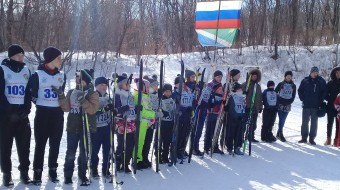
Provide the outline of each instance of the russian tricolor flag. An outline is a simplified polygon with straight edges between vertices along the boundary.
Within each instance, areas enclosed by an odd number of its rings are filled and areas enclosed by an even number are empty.
[[[228,28],[240,28],[240,14],[242,3],[242,1],[214,1],[212,2],[199,2],[197,3],[196,12],[196,29],[207,29]]]

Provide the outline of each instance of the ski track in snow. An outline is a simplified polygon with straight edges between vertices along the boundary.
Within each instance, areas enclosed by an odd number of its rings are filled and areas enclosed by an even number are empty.
[[[156,173],[155,168],[138,171],[136,175],[132,174],[118,173],[119,179],[124,181],[124,185],[118,186],[106,183],[104,179],[92,180],[92,184],[88,187],[79,187],[76,165],[73,177],[73,185],[63,185],[63,167],[66,150],[66,131],[64,131],[58,159],[58,175],[61,181],[56,184],[48,181],[48,169],[47,165],[48,143],[46,147],[42,185],[38,187],[33,185],[25,186],[19,182],[20,174],[17,169],[18,161],[15,143],[13,144],[12,159],[13,169],[12,174],[15,185],[12,189],[124,189],[146,189],[150,190],[157,189],[167,190],[180,189],[196,190],[217,189],[259,189],[263,190],[278,189],[340,189],[340,172],[338,168],[340,161],[340,152],[338,148],[322,145],[326,139],[326,117],[319,119],[318,126],[318,134],[316,138],[316,147],[309,144],[297,144],[300,139],[300,131],[302,111],[300,100],[297,95],[283,131],[288,142],[284,143],[278,141],[274,143],[253,143],[252,156],[234,156],[213,154],[213,159],[206,155],[202,158],[193,156],[191,164],[185,162],[172,167],[165,165],[160,165],[160,173]],[[245,47],[244,56],[238,57],[234,55],[236,50],[228,50],[231,55],[224,61],[236,63],[243,62],[248,64],[255,60],[260,65],[264,75],[261,82],[262,90],[264,90],[269,79],[274,80],[276,84],[282,80],[284,71],[293,68],[287,55],[282,55],[275,65],[272,60],[267,58],[269,53],[263,50],[257,56]],[[297,56],[300,61],[299,65],[305,72],[294,74],[295,84],[299,85],[302,77],[309,73],[310,66],[317,65],[321,68],[328,68],[330,59],[332,46],[316,48],[312,58],[301,50]],[[175,77],[180,71],[179,54],[170,56],[164,56],[165,62],[165,81],[172,84]],[[128,57],[122,57],[119,62],[117,70],[136,74],[138,70],[132,63],[135,59]],[[202,63],[200,53],[184,54],[183,59],[187,67],[194,69],[197,65]],[[34,148],[35,144],[34,139],[33,124],[36,106],[32,105],[32,110],[29,116],[32,130],[30,161],[33,162]],[[98,64],[95,76],[104,75],[108,77],[113,69],[109,66]],[[158,74],[158,64],[151,60],[152,56],[148,61],[147,74]],[[67,90],[74,87],[74,75],[75,67],[68,74]],[[256,133],[256,139],[260,139],[260,130],[263,116],[259,114]],[[204,130],[200,143],[201,151],[203,148]],[[278,117],[272,133],[276,134]],[[211,68],[207,67],[207,75],[211,76]],[[29,176],[33,177],[32,164]],[[91,64],[85,64],[84,68],[89,68]],[[0,54],[0,58],[4,58],[6,54]],[[244,75],[240,81],[244,81],[245,73],[241,73]],[[67,118],[65,113],[65,127]],[[0,189],[7,189],[1,185]],[[333,138],[336,129],[333,129]],[[98,169],[101,172],[101,163]],[[99,155],[101,161],[101,151]]]

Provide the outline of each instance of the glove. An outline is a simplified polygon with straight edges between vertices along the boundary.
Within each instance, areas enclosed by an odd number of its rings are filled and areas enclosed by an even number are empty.
[[[89,83],[88,86],[87,91],[86,89],[85,99],[88,99],[94,92],[94,87],[92,83]]]
[[[113,104],[107,104],[104,108],[105,111],[113,111],[115,109]]]
[[[143,110],[143,106],[141,104],[140,106],[136,105],[135,107],[136,113],[138,111],[142,111]]]
[[[123,106],[119,108],[118,108],[117,112],[122,113],[124,113],[130,110],[130,106],[128,105],[124,105],[126,106]]]
[[[262,113],[262,109],[259,109],[259,113]]]
[[[63,98],[64,97],[65,99],[64,90],[63,92],[62,87],[56,88],[58,87],[52,86],[52,90],[57,93],[59,98]]]
[[[85,93],[82,91],[78,90],[76,93],[76,98],[79,102],[81,105],[85,102]]]
[[[159,111],[155,113],[156,117],[158,118],[162,118],[164,115],[162,111]]]

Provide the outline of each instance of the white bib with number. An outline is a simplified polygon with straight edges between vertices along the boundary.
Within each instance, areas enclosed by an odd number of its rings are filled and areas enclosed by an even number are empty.
[[[235,104],[235,108],[234,108],[236,113],[240,114],[244,112],[245,103],[244,101],[245,99],[243,95],[234,94],[233,97],[232,95]]]
[[[25,66],[19,73],[14,72],[6,66],[5,65],[1,65],[2,68],[4,73],[5,87],[5,95],[7,99],[10,104],[15,104],[20,105],[24,104],[25,92],[25,91],[30,75],[29,69]]]
[[[277,95],[275,91],[267,91],[266,98],[267,96],[267,102],[269,106],[276,106],[277,102]]]
[[[286,83],[285,82],[282,86],[282,87],[279,92],[279,96],[284,99],[291,99],[293,94],[293,89],[292,84]]]

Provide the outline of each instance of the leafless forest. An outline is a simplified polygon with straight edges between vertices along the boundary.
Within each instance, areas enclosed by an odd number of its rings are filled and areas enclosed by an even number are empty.
[[[196,51],[204,51],[196,40],[195,25],[195,0],[0,0],[0,51],[6,51],[9,44],[19,43],[28,51],[38,52],[51,45],[59,48],[64,51],[72,52],[83,51],[92,52],[95,56],[99,52],[116,52],[117,57],[120,53],[137,55],[154,54],[166,54]],[[269,45],[276,50],[278,46],[307,46],[337,44],[339,36],[340,0],[244,0],[242,9],[240,33],[233,48],[239,48],[247,46]],[[274,59],[277,51],[273,52]]]

